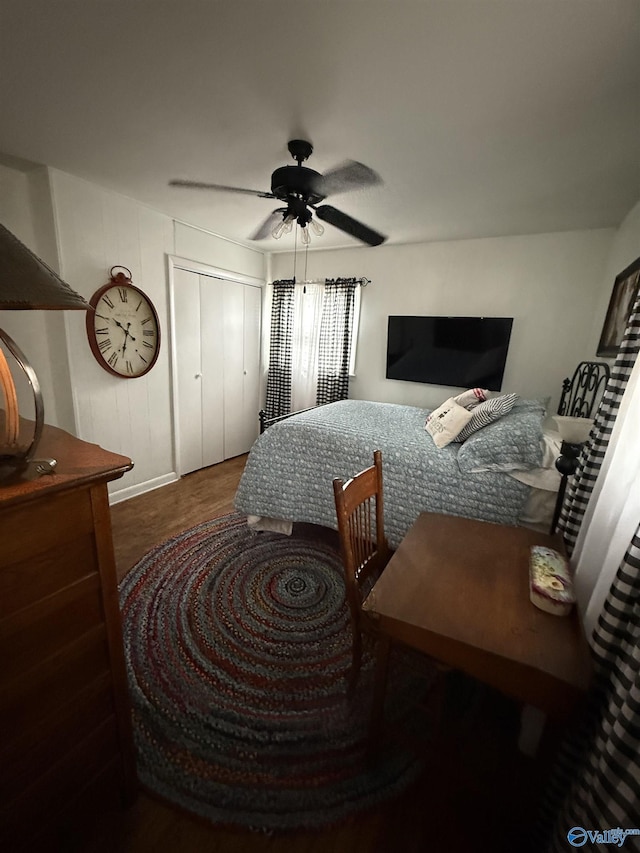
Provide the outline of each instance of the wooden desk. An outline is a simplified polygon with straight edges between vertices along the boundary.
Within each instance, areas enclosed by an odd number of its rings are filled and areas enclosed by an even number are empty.
[[[538,708],[559,719],[566,719],[588,687],[591,667],[589,649],[575,607],[570,616],[559,617],[539,610],[529,600],[528,567],[530,545],[540,544],[562,549],[561,539],[520,527],[511,527],[457,517],[422,513],[409,531],[362,606],[383,636],[379,646],[372,726],[374,732],[381,726],[388,640],[396,640],[417,649],[447,665],[460,670],[522,702]]]

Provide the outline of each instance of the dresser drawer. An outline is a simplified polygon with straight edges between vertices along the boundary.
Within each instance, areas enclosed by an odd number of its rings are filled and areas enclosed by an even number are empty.
[[[0,558],[0,619],[13,613],[61,590],[88,575],[97,573],[95,541],[92,532],[80,533],[76,531],[75,538],[58,542],[51,550],[38,553],[12,563]],[[4,553],[4,543],[0,550]]]
[[[62,543],[74,540],[85,534],[93,533],[94,523],[90,492],[87,488],[59,494],[54,501],[42,499],[34,500],[22,505],[6,508],[0,516],[0,567],[27,560],[35,556],[50,552]]]
[[[77,695],[72,703],[68,703],[38,723],[36,738],[33,730],[20,730],[12,741],[0,741],[0,765],[2,769],[0,776],[0,803],[9,801],[18,791],[25,790],[50,768],[59,762],[81,742],[87,738],[109,718],[115,718],[115,709],[110,675],[103,675]]]
[[[110,718],[81,742],[76,743],[75,748],[66,754],[61,761],[46,769],[42,776],[33,780],[31,785],[0,805],[0,837],[9,845],[4,849],[11,850],[19,849],[26,838],[37,833],[41,825],[54,823],[59,812],[85,788],[90,784],[92,779],[109,766],[117,767],[120,762],[117,728],[114,718]]]
[[[0,693],[0,732],[32,732],[36,738],[38,727],[44,723],[50,715],[56,713],[67,704],[74,702],[85,686],[111,670],[104,626],[99,626],[57,654],[43,660],[35,667],[3,684]]]
[[[0,620],[0,656],[3,661],[3,678],[9,680],[26,673],[47,658],[60,654],[64,649],[102,623],[104,619],[99,575],[94,574],[7,617]]]

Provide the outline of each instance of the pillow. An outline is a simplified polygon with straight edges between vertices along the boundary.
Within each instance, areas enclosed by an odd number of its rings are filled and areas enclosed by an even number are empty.
[[[561,476],[555,466],[555,462],[561,454],[561,439],[559,433],[543,428],[543,435],[541,441],[542,459],[539,467],[525,470],[514,470],[510,475],[519,481],[536,489],[557,492],[560,486]]]
[[[449,444],[457,436],[460,431],[472,418],[472,413],[455,402],[453,398],[449,398],[439,407],[429,414],[425,423],[425,429],[431,435],[436,446],[442,448]]]
[[[475,408],[481,403],[486,401],[489,393],[491,393],[488,390],[479,388],[472,388],[454,397],[454,401],[460,405],[470,410]]]
[[[460,446],[457,456],[458,465],[462,473],[495,472],[507,472],[517,470],[531,470],[541,467],[543,462],[542,431],[542,422],[545,416],[545,410],[540,404],[524,407],[514,406],[510,412],[498,420],[473,434]]]
[[[448,404],[451,399],[459,405],[469,410],[473,409],[486,400],[487,396],[490,392],[487,390],[478,388],[474,388],[465,391],[458,395],[445,401],[442,405]],[[427,423],[433,416],[433,415],[436,410],[427,416]]]
[[[474,407],[471,412],[471,419],[467,425],[460,431],[455,440],[460,442],[464,442],[468,438],[474,433],[492,423],[510,412],[518,398],[518,394],[509,394],[490,399]]]

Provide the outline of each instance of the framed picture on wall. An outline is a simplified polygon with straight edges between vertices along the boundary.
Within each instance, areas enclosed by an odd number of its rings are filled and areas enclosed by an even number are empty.
[[[615,357],[623,338],[630,314],[638,292],[640,281],[640,258],[638,258],[615,278],[613,289],[608,308],[597,351],[597,356],[604,357]]]

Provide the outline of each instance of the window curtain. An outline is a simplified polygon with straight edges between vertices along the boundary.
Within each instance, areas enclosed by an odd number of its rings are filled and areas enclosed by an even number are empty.
[[[549,786],[541,820],[539,842],[550,837],[548,847],[536,842],[536,852],[545,849],[552,853],[564,853],[584,844],[584,850],[607,850],[619,847],[610,839],[606,845],[593,842],[586,833],[622,829],[640,829],[640,527],[638,527],[625,554],[609,592],[592,638],[594,679],[585,713],[564,743]],[[629,836],[622,849],[640,851],[640,836]],[[575,845],[569,842],[568,833],[573,830]]]
[[[640,406],[637,356],[640,349],[640,297],[632,310],[625,334],[602,399],[588,440],[582,450],[577,469],[568,486],[558,524],[574,566],[576,591],[588,636],[592,631],[613,578],[640,518],[637,513],[640,497],[634,474],[640,471],[640,444],[637,440],[637,417]]]
[[[354,317],[355,294],[358,284],[356,278],[331,280],[327,279],[325,283],[318,357],[318,375],[316,404],[320,405],[348,398],[349,386],[349,364]]]
[[[295,280],[279,280],[272,283],[271,327],[265,410],[267,418],[277,417],[289,413],[291,409],[292,369],[292,343],[295,295]]]
[[[318,361],[320,330],[324,292],[324,283],[308,283],[304,285],[297,285],[295,289],[294,320],[292,347],[292,382],[291,411],[297,411],[314,406],[316,401],[318,374]]]
[[[640,299],[636,300],[615,365],[562,509],[560,525],[575,566],[576,589],[591,647],[594,665],[594,679],[583,716],[572,728],[561,749],[548,789],[541,817],[538,848],[557,853],[585,845],[585,850],[610,849],[611,841],[597,843],[587,834],[620,829],[640,829],[640,498],[636,484],[640,465],[640,442],[637,437],[640,412]],[[623,849],[640,850],[640,836],[628,836]],[[567,837],[575,829],[574,844]]]
[[[269,362],[265,411],[268,419],[302,409],[347,398],[349,387],[349,362],[353,335],[357,280],[340,278],[335,280],[328,279],[323,283],[297,283],[293,280],[273,281]]]

